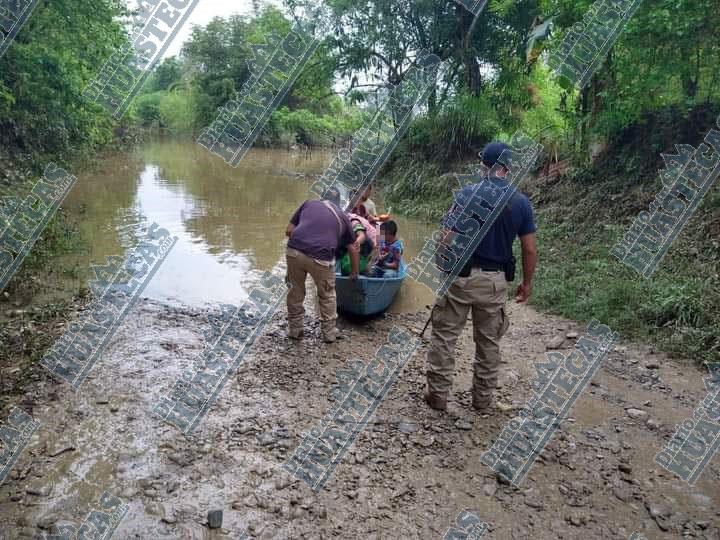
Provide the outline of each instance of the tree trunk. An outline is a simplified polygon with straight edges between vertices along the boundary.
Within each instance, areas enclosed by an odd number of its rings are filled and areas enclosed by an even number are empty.
[[[437,104],[437,88],[434,84],[428,96],[427,104],[428,112],[433,113],[436,108]]]
[[[467,49],[463,51],[463,61],[466,73],[466,84],[470,94],[473,96],[479,96],[482,84],[480,69],[476,58],[472,50]]]
[[[473,96],[479,96],[482,84],[482,80],[480,70],[472,44],[472,35],[479,21],[479,17],[482,12],[481,10],[477,15],[474,15],[470,23],[467,31],[463,39],[462,50],[462,59],[465,69],[465,81],[470,94]],[[469,17],[465,17],[464,20],[467,21]]]

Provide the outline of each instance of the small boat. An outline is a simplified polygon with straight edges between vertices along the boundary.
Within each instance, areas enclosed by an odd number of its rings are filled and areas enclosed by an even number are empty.
[[[406,267],[405,262],[401,261],[399,276],[392,278],[373,278],[361,275],[355,282],[347,276],[343,276],[336,270],[336,290],[338,310],[358,315],[374,315],[387,310],[392,303],[406,276]]]

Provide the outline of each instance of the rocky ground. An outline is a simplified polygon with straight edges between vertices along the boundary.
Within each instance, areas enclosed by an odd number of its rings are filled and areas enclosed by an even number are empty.
[[[504,371],[498,396],[500,404],[490,415],[478,415],[469,408],[472,341],[469,324],[461,341],[454,399],[448,414],[429,410],[422,400],[426,343],[409,361],[399,380],[321,492],[316,494],[278,468],[326,411],[336,368],[351,358],[370,359],[393,325],[420,331],[427,315],[391,315],[363,324],[340,322],[347,338],[329,346],[319,341],[319,329],[308,320],[310,335],[298,344],[285,339],[283,316],[278,313],[192,440],[150,415],[153,406],[202,347],[202,331],[208,326],[203,313],[143,301],[131,313],[78,393],[33,365],[23,372],[15,366],[1,365],[4,420],[12,403],[22,407],[43,424],[0,489],[0,538],[39,538],[55,524],[80,524],[106,489],[123,499],[130,507],[114,538],[238,538],[246,529],[252,538],[441,538],[461,510],[471,510],[489,524],[488,539],[554,539],[625,538],[637,530],[650,540],[676,537],[720,539],[720,456],[714,459],[693,488],[653,463],[654,455],[703,397],[702,373],[687,360],[674,360],[643,346],[621,342],[608,358],[519,488],[501,484],[479,457],[530,394],[529,381],[548,346],[570,350],[584,326],[516,305],[510,307],[512,326],[503,341]],[[206,517],[211,510],[223,510],[222,529],[209,529]],[[21,372],[29,382],[19,394],[12,390]]]

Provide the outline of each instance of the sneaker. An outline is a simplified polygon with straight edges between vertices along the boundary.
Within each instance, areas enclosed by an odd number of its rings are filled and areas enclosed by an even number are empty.
[[[427,404],[433,409],[443,411],[447,411],[447,398],[445,397],[436,395],[426,391],[424,395],[424,398]]]

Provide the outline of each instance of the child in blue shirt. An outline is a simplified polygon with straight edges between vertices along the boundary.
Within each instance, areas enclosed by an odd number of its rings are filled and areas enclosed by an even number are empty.
[[[379,251],[379,257],[377,263],[373,266],[372,276],[377,278],[381,277],[388,278],[398,277],[403,251],[402,241],[397,238],[397,225],[394,221],[390,220],[381,224],[380,228]]]

